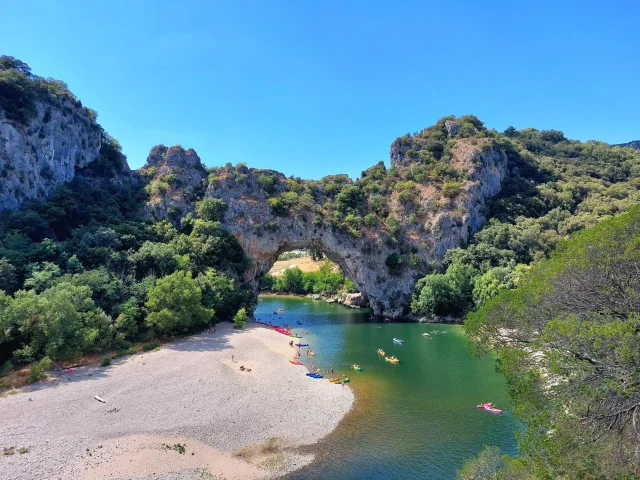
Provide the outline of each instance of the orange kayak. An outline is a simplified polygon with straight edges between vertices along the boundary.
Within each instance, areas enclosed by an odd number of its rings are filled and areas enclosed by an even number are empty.
[[[303,365],[302,362],[301,362],[297,360],[291,359],[288,361],[292,364],[297,365]]]

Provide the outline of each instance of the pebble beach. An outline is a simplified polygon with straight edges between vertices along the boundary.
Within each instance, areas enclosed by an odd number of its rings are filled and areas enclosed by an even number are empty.
[[[218,325],[216,333],[204,333],[164,345],[159,350],[120,358],[107,367],[88,366],[66,371],[51,372],[50,379],[27,388],[24,392],[0,399],[0,449],[15,449],[15,454],[0,456],[0,480],[60,479],[168,479],[249,479],[276,478],[312,462],[313,456],[296,452],[298,446],[313,444],[332,431],[352,406],[355,397],[349,387],[307,377],[305,367],[290,364],[288,360],[294,352],[287,337],[267,328],[254,326],[238,331],[228,323]]]

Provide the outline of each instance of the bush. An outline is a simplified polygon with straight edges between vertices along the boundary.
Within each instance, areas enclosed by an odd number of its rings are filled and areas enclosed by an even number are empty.
[[[44,380],[46,377],[45,371],[52,369],[52,361],[49,357],[45,357],[39,361],[32,364],[30,370],[28,378],[31,384],[39,380]]]
[[[246,310],[243,306],[243,308],[240,308],[233,318],[234,326],[234,328],[239,329],[244,328],[244,327],[246,323],[247,315]]]
[[[446,197],[452,199],[459,195],[461,190],[461,186],[459,182],[445,182],[442,187],[442,194]]]
[[[160,343],[156,341],[143,345],[142,349],[143,351],[144,352],[148,352],[160,347]],[[136,353],[135,349],[132,353]]]
[[[100,365],[102,367],[110,366],[112,358],[111,357],[107,355],[101,360]]]
[[[401,256],[397,253],[393,253],[386,258],[385,262],[388,272],[392,275],[399,275],[402,271],[404,266],[404,262]]]

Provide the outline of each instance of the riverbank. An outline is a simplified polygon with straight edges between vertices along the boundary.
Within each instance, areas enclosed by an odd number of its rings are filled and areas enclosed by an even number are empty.
[[[14,449],[14,454],[0,456],[0,479],[59,479],[210,478],[272,478],[308,464],[314,457],[296,453],[296,447],[315,443],[334,429],[354,403],[350,388],[307,378],[305,368],[288,363],[292,352],[287,337],[265,328],[249,327],[243,331],[233,330],[230,324],[219,324],[215,333],[206,333],[164,345],[160,350],[118,359],[110,367],[86,366],[69,372],[54,372],[55,380],[28,387],[24,393],[0,399],[0,448]],[[242,364],[252,372],[238,370]]]
[[[321,300],[327,303],[337,303],[346,307],[358,309],[361,308],[369,308],[367,301],[361,293],[355,293],[343,292],[332,294],[323,294],[313,293],[302,294],[287,292],[274,292],[265,290],[260,292],[260,296],[274,296],[287,297],[308,298],[314,300]]]

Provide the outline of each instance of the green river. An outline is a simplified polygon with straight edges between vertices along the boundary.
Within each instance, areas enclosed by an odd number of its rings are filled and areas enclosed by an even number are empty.
[[[304,336],[303,343],[309,343],[316,356],[308,358],[303,351],[302,360],[307,366],[313,364],[324,370],[334,368],[336,374],[348,373],[356,399],[354,407],[331,434],[307,450],[317,456],[312,465],[287,476],[291,479],[452,479],[467,458],[474,456],[486,445],[499,446],[504,453],[516,453],[515,433],[519,423],[506,409],[508,405],[504,379],[495,371],[493,358],[476,358],[471,354],[461,327],[456,325],[404,323],[382,323],[369,320],[370,312],[303,298],[279,296],[261,296],[255,317],[260,320],[280,325],[286,323],[295,327],[294,331]],[[488,401],[505,410],[500,416],[476,408],[476,404]],[[398,366],[386,362],[376,352],[380,347],[389,355],[396,355],[401,362]],[[396,345],[391,341],[395,337],[405,340],[403,345]],[[359,363],[363,370],[357,373],[350,366]],[[274,314],[281,307],[286,311]]]

